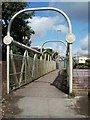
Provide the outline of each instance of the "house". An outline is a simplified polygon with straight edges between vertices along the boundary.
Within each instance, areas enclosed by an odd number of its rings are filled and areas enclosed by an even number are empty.
[[[77,56],[73,57],[73,59],[76,63],[81,64],[85,64],[87,62],[85,61],[90,61],[90,56],[86,55],[81,55],[83,56]]]

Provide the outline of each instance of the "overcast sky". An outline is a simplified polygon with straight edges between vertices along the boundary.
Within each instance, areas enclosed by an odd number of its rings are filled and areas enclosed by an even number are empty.
[[[86,54],[88,53],[88,2],[64,2],[68,0],[63,0],[63,2],[35,2],[30,2],[30,4],[28,4],[27,8],[39,7],[53,7],[58,8],[65,12],[71,20],[73,33],[74,33],[76,37],[76,41],[73,44],[73,55]],[[65,41],[66,34],[68,33],[68,26],[66,21],[64,17],[58,13],[54,11],[36,11],[34,16],[33,19],[29,19],[27,20],[31,23],[27,24],[32,27],[35,32],[35,36],[34,34],[31,38],[32,44],[32,46],[36,46],[40,47],[44,41],[45,42],[47,40],[57,40],[57,29],[59,29],[62,31],[60,32],[59,33],[59,40],[63,40]],[[44,46],[46,47],[53,48],[56,52],[57,48],[57,43],[49,43]],[[61,43],[59,43],[59,49],[60,53],[63,52],[67,51],[66,50],[65,46]],[[54,1],[56,0],[51,0]]]

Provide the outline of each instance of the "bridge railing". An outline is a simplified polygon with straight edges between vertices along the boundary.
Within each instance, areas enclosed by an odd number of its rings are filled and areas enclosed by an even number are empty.
[[[56,62],[54,61],[49,61],[37,59],[37,57],[35,58],[33,58],[28,55],[28,52],[29,51],[25,50],[24,55],[19,55],[13,54],[12,50],[10,50],[9,55],[9,61],[10,59],[9,66],[9,91],[12,91],[28,83],[29,83],[34,80],[56,69]]]

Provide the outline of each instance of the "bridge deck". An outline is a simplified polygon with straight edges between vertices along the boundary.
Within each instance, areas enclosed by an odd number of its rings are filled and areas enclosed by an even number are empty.
[[[11,112],[6,112],[5,115],[11,117],[11,116],[18,117],[22,117],[41,118],[59,118],[75,117],[79,117],[73,108],[74,108],[74,106],[70,99],[67,98],[66,94],[65,94],[50,84],[51,83],[54,81],[58,74],[58,70],[56,70],[40,78],[26,86],[22,87],[23,88],[16,90],[14,93],[13,91],[13,95],[9,96],[13,99],[11,99],[8,106],[6,107],[11,107]]]

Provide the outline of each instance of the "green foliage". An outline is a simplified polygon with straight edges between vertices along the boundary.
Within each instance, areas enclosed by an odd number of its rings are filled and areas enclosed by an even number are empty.
[[[48,49],[46,49],[48,53],[49,52],[51,54],[53,54],[54,50],[53,52],[53,49],[46,48]]]
[[[47,48],[47,49],[42,48],[43,53],[45,50],[51,55],[54,53],[53,49],[51,49]],[[42,50],[39,48],[33,48],[40,52]],[[40,54],[37,54],[37,58],[40,59]],[[42,58],[44,59],[45,56],[43,54]],[[48,60],[48,56],[46,56],[46,60]],[[46,52],[46,54],[47,54],[47,53]]]
[[[51,49],[47,48],[46,50],[51,56],[54,52],[53,49]],[[48,54],[46,57],[46,60],[48,60]]]
[[[55,52],[53,56],[54,60],[58,55],[58,52]]]
[[[73,91],[69,96],[70,100],[71,99],[75,97],[75,93]]]
[[[14,20],[12,24],[11,31],[11,36],[17,41],[26,45],[30,46],[31,42],[30,39],[31,35],[35,33],[31,28],[31,27],[28,26],[28,22],[27,19],[30,18],[32,19],[32,16],[34,16],[34,12],[33,11],[29,13],[25,13],[25,12],[18,15]],[[7,32],[7,28],[10,20],[14,14],[23,9],[27,6],[27,3],[25,2],[4,2],[2,5],[2,36],[3,34],[2,38],[4,38],[5,35],[6,37]],[[18,48],[18,50],[17,49],[17,47],[16,49],[14,45],[14,52],[18,52],[17,51],[21,49]],[[5,46],[3,46],[3,49],[5,49]],[[24,38],[27,37],[27,39]],[[22,51],[21,52],[22,54]]]
[[[85,61],[87,62],[84,64],[76,64],[74,65],[74,69],[90,69],[90,62]]]

